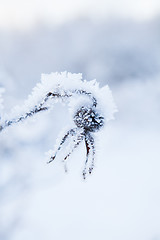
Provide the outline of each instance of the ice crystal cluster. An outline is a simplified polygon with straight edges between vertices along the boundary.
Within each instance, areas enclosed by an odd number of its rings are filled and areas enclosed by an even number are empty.
[[[94,137],[93,133],[99,130],[111,119],[113,119],[113,115],[116,109],[112,96],[110,89],[107,85],[101,88],[99,86],[98,82],[95,80],[90,81],[82,80],[82,74],[75,74],[64,72],[60,73],[42,74],[41,82],[36,85],[31,94],[25,102],[23,107],[16,107],[12,110],[10,114],[2,117],[0,125],[0,131],[11,125],[18,123],[32,116],[53,108],[54,104],[58,101],[62,102],[66,104],[72,117],[74,125],[65,133],[63,138],[59,141],[59,145],[52,154],[50,158],[49,162],[53,161],[65,142],[70,142],[72,138],[72,143],[68,145],[70,146],[67,154],[63,160],[66,165],[66,161],[76,147],[84,140],[86,148],[86,158],[85,165],[83,171],[83,177],[85,178],[87,173],[91,173],[93,169],[94,165],[95,155],[95,148]],[[0,102],[0,109],[1,105],[2,100]]]

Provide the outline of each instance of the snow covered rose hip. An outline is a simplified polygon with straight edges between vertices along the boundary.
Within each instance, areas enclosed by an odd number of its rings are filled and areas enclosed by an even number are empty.
[[[117,110],[113,100],[111,92],[108,86],[100,87],[96,80],[88,81],[82,79],[82,74],[73,74],[65,72],[59,73],[43,74],[41,79],[41,83],[38,83],[32,92],[28,99],[22,107],[17,107],[12,111],[10,115],[3,116],[0,125],[0,131],[6,128],[22,121],[30,117],[50,109],[52,109],[53,105],[58,101],[62,101],[63,103],[67,104],[71,111],[74,125],[64,134],[63,138],[59,141],[59,145],[50,158],[49,163],[53,162],[56,157],[58,153],[62,148],[65,142],[72,141],[69,149],[63,160],[65,164],[65,169],[67,172],[66,163],[68,158],[74,150],[83,141],[85,142],[86,150],[86,157],[84,166],[82,174],[85,180],[87,173],[91,174],[94,167],[95,155],[95,145],[94,134],[102,128],[106,122],[113,118],[113,113]]]

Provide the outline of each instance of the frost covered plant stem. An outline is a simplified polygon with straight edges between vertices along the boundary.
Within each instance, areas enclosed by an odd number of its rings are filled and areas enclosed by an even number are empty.
[[[94,167],[95,153],[95,148],[94,137],[93,133],[99,131],[104,125],[107,121],[113,118],[113,114],[116,109],[113,101],[111,92],[107,86],[100,88],[98,84],[95,80],[88,82],[82,79],[82,74],[73,74],[64,72],[59,74],[60,73],[43,74],[41,80],[33,90],[32,94],[28,98],[28,99],[25,103],[23,108],[15,108],[7,119],[3,119],[3,121],[0,125],[0,132],[7,127],[22,121],[38,113],[51,109],[56,100],[61,101],[67,103],[72,113],[74,125],[76,126],[67,131],[67,132],[62,139],[54,153],[50,158],[49,162],[50,164],[54,160],[66,141],[69,139],[74,139],[66,155],[63,160],[65,163],[68,158],[74,150],[84,140],[86,148],[86,158],[84,167],[83,172],[83,177],[85,180],[87,172],[91,174]],[[87,167],[89,162],[90,162],[89,167]]]

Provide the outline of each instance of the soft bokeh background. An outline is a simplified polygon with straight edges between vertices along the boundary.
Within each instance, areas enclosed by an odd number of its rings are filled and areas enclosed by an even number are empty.
[[[109,123],[106,129],[97,134],[97,144],[98,152],[94,174],[83,181],[81,174],[85,157],[85,152],[83,144],[74,152],[69,161],[69,173],[64,175],[62,161],[57,161],[51,165],[46,165],[45,152],[52,148],[61,129],[69,123],[68,110],[59,104],[55,107],[54,111],[7,130],[0,134],[0,240],[71,239],[133,240],[160,240],[160,152],[159,148],[160,140],[160,6],[159,0],[140,0],[96,1],[84,0],[79,1],[21,0],[0,0],[0,87],[7,89],[4,95],[4,112],[9,112],[15,104],[21,105],[40,78],[41,73],[47,73],[58,71],[82,72],[85,79],[90,80],[96,78],[102,86],[109,84],[119,110],[115,117],[115,120]]]

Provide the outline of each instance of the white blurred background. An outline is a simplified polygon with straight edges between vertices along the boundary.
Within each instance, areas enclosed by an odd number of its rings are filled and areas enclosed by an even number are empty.
[[[160,0],[117,0],[81,1],[19,0],[0,0],[0,86],[6,89],[4,96],[4,112],[8,112],[16,105],[22,105],[31,90],[40,79],[41,73],[48,73],[58,71],[82,72],[85,79],[90,80],[96,78],[102,87],[107,83],[111,89],[119,111],[116,115],[114,121],[110,122],[106,128],[97,134],[97,154],[96,165],[93,175],[83,182],[81,174],[85,158],[85,152],[83,143],[73,154],[69,160],[69,173],[65,174],[60,160],[50,165],[46,164],[45,152],[52,148],[61,129],[69,124],[68,109],[58,104],[51,113],[39,116],[20,125],[9,128],[0,135],[0,240],[35,240],[52,239],[61,240],[65,239],[120,240],[160,240],[160,152],[159,148],[160,140],[160,9]]]

